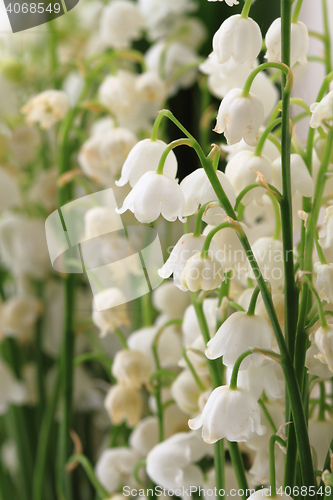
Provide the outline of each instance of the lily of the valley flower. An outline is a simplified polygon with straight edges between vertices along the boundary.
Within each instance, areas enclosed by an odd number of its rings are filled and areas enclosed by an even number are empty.
[[[246,143],[251,146],[255,146],[258,141],[258,131],[264,119],[264,108],[260,98],[250,93],[246,96],[244,96],[241,89],[235,88],[230,91],[221,102],[218,112],[216,126],[214,131],[218,133],[224,133],[229,145],[237,143],[243,138]]]
[[[333,116],[333,91],[331,91],[319,102],[313,103],[310,108],[312,115],[310,122],[310,126],[313,128],[318,128],[320,125],[327,129],[327,122],[332,124]]]
[[[329,303],[333,303],[333,264],[325,264],[315,263],[315,270],[317,275],[317,279],[316,286],[319,296],[322,300],[326,300]]]
[[[112,367],[112,373],[116,380],[122,384],[136,388],[140,388],[144,384],[148,383],[150,375],[152,371],[152,365],[150,360],[146,355],[139,351],[126,349],[117,352],[114,359]]]
[[[142,412],[143,406],[142,398],[139,390],[131,386],[120,384],[115,384],[110,389],[105,399],[104,404],[105,407],[113,424],[119,425],[125,422],[131,427],[135,426],[140,420]]]
[[[213,338],[208,342],[205,354],[210,359],[215,359],[223,356],[223,363],[229,367],[233,367],[237,359],[240,355],[251,347],[256,347],[266,349],[270,349],[272,345],[273,337],[272,331],[266,319],[258,315],[250,315],[242,311],[238,311],[231,315],[220,327]],[[258,367],[262,362],[263,356],[259,354],[252,354],[244,359],[241,364],[240,369],[244,370],[250,367],[252,360]]]
[[[48,129],[65,116],[70,108],[70,104],[68,96],[64,91],[56,90],[46,90],[29,100],[27,104],[22,109],[22,113],[26,115],[27,124],[39,123],[42,129]]]
[[[326,326],[322,326],[315,332],[314,339],[317,346],[320,352],[316,357],[328,365],[329,369],[333,372],[333,324],[327,324]]]
[[[225,437],[228,441],[246,442],[254,432],[262,436],[266,431],[266,427],[262,426],[260,422],[260,412],[258,403],[249,391],[241,388],[231,389],[227,386],[219,386],[210,395],[201,415],[189,421],[189,427],[194,430],[198,429],[202,426],[202,436],[205,442],[210,443],[214,443]]]
[[[191,257],[187,262],[182,272],[181,279],[183,285],[191,291],[195,292],[201,289],[208,291],[219,287],[224,279],[224,271],[221,263],[210,251],[207,256],[203,257],[199,251]]]
[[[132,40],[136,40],[140,38],[142,31],[145,26],[145,20],[136,4],[128,0],[115,0],[103,8],[100,20],[100,36],[107,47],[111,47],[119,50],[129,48]]]
[[[117,186],[124,186],[128,181],[132,189],[144,173],[150,171],[156,171],[162,154],[167,146],[167,144],[160,140],[153,141],[150,139],[144,139],[135,145],[128,155],[122,168],[121,177],[116,183]],[[173,150],[167,156],[163,170],[164,174],[172,178],[176,178],[177,168],[177,160]]]
[[[96,476],[107,491],[112,492],[116,492],[121,488],[126,485],[134,488],[137,484],[133,474],[133,470],[141,455],[136,451],[127,447],[120,447],[118,448],[113,448],[104,450],[97,462],[95,470]]]
[[[293,196],[296,192],[300,193],[304,197],[312,197],[314,193],[314,185],[313,180],[303,159],[299,154],[291,154],[290,158],[291,168],[291,186]],[[281,156],[273,162],[273,184],[281,193],[282,189],[282,163]]]
[[[257,57],[262,47],[262,37],[260,29],[258,25],[253,19],[242,17],[240,14],[231,16],[224,21],[219,29],[215,34],[213,38],[213,53],[217,55],[219,63],[222,64],[232,58],[236,63],[240,64],[247,63],[250,67]]]
[[[309,37],[308,30],[305,24],[299,21],[295,23],[291,23],[291,42],[290,65],[291,68],[298,62],[302,65],[308,65],[307,56],[309,45]],[[266,56],[269,62],[276,62],[281,61],[281,18],[278,18],[273,21],[266,34],[265,41],[267,49]]]

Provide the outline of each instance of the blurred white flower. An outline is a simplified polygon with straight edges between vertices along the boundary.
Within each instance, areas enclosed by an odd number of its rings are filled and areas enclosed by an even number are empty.
[[[156,171],[162,154],[168,145],[160,140],[153,141],[150,139],[145,139],[140,141],[132,148],[123,165],[120,179],[116,183],[117,186],[124,186],[128,181],[132,189],[135,185],[146,172]],[[172,178],[176,177],[177,170],[178,166],[176,156],[172,150],[167,156],[163,170],[164,174]]]
[[[142,101],[147,103],[152,102],[160,103],[162,105],[166,97],[166,87],[165,83],[159,76],[157,72],[151,71],[147,71],[140,74],[137,78],[135,84],[136,89],[139,94]]]
[[[17,179],[4,169],[5,168],[0,167],[0,211],[4,211],[21,204],[21,195],[17,180]]]
[[[314,465],[317,469],[322,470],[324,469],[325,460],[328,453],[330,449],[330,444],[333,437],[333,423],[331,419],[321,420],[316,419],[318,418],[310,418],[308,424],[310,445],[314,449],[315,453],[314,461]]]
[[[227,367],[232,367],[240,355],[251,347],[256,347],[266,349],[270,349],[272,345],[273,335],[271,328],[265,318],[257,315],[248,315],[246,312],[238,311],[230,316],[226,320],[217,331],[214,337],[208,342],[205,354],[210,359],[215,359],[223,356],[223,362]],[[244,359],[239,368],[243,370],[250,368],[251,362],[258,366],[263,363],[263,355],[254,353]]]
[[[10,369],[4,361],[0,360],[0,378],[1,382],[0,387],[0,415],[3,415],[8,409],[9,405],[13,404],[18,405],[24,404],[26,400],[27,394],[26,388],[24,383],[16,379]]]
[[[130,47],[132,41],[139,39],[145,26],[145,20],[136,4],[128,0],[114,0],[109,4],[103,7],[100,17],[100,36],[106,47],[110,47],[118,50],[122,49],[126,49]]]
[[[167,315],[170,319],[175,318],[182,318],[186,308],[190,303],[190,298],[188,294],[176,287],[172,281],[166,281],[154,290],[152,294],[152,301],[155,309]]]
[[[130,427],[134,427],[140,421],[143,408],[143,403],[140,391],[134,387],[121,384],[117,384],[112,386],[107,394],[104,402],[104,406],[109,415],[111,422],[115,425],[119,425],[125,422]]]
[[[322,326],[318,328],[314,335],[314,340],[319,350],[319,354],[316,357],[323,362],[326,362],[330,370],[333,372],[333,324],[328,324],[324,327]]]
[[[165,174],[161,174],[154,172],[148,171],[139,179],[130,193],[125,199],[121,208],[116,210],[117,214],[122,214],[127,210],[132,211],[139,222],[146,223],[150,223],[154,221],[161,215],[168,221],[175,221],[178,217],[183,223],[183,214],[185,202],[183,194],[177,181]]]
[[[242,388],[230,389],[229,386],[219,386],[210,395],[201,415],[189,421],[189,427],[194,430],[198,429],[202,426],[202,436],[205,442],[212,444],[225,437],[228,441],[246,442],[254,432],[262,436],[266,431],[266,427],[262,426],[260,422],[260,412],[259,405],[250,392]]]
[[[134,429],[131,434],[129,439],[129,443],[132,448],[136,450],[139,454],[145,457],[150,451],[158,442],[158,416],[149,416],[142,419]]]
[[[252,184],[256,183],[257,173],[254,171],[259,171],[264,177],[267,182],[271,182],[273,171],[272,163],[268,158],[263,155],[257,156],[253,152],[244,150],[237,153],[233,157],[228,163],[225,170],[225,173],[234,188],[237,197],[243,189]],[[266,192],[264,188],[258,186],[258,188],[251,189],[242,199],[242,204],[247,205],[255,199],[259,201]]]
[[[48,129],[54,125],[58,121],[62,119],[66,115],[70,108],[69,98],[65,92],[58,90],[47,90],[31,98],[22,109],[22,113],[26,115],[26,120],[28,124],[39,123],[42,129]]]
[[[0,330],[3,335],[15,337],[20,342],[24,342],[31,341],[36,323],[38,318],[42,312],[42,306],[39,300],[32,296],[28,295],[24,295],[20,296],[12,297],[0,305]]]
[[[133,471],[136,464],[140,459],[140,454],[136,451],[130,448],[122,447],[117,448],[107,449],[103,451],[96,464],[95,471],[96,477],[107,491],[116,493],[119,490],[124,486],[136,487],[137,483],[133,476]]]
[[[262,102],[260,98],[251,93],[247,96],[242,96],[242,89],[234,88],[225,96],[220,105],[218,112],[216,126],[214,131],[218,133],[224,133],[227,140],[228,144],[234,144],[238,142],[243,138],[246,143],[252,146],[256,145],[258,141],[258,131],[264,119],[264,110]]]
[[[210,252],[207,257],[202,257],[200,251],[189,258],[186,263],[181,275],[181,280],[184,287],[193,292],[200,290],[213,290],[219,287],[224,279],[224,271],[222,263]]]
[[[314,193],[314,185],[313,180],[303,159],[299,154],[291,154],[290,158],[291,178],[291,187],[293,196],[297,192],[305,197],[312,197]],[[282,192],[282,162],[281,157],[273,161],[273,179],[272,184],[278,189]]]
[[[317,289],[319,296],[322,300],[326,300],[329,304],[333,302],[333,264],[320,264],[318,261],[315,265],[315,271],[317,275],[316,284]]]
[[[53,211],[56,207],[57,201],[57,181],[58,173],[56,169],[52,168],[45,171],[40,172],[40,173],[32,186],[30,190],[29,195],[30,200],[44,207],[49,212]]]
[[[317,345],[314,343],[306,350],[306,357],[305,366],[307,367],[309,375],[314,375],[321,378],[326,379],[330,379],[332,376],[332,372],[326,363],[322,356],[320,356],[320,352]]]
[[[102,338],[109,332],[113,331],[120,326],[129,324],[129,320],[127,312],[126,299],[120,289],[116,288],[109,288],[97,293],[93,301],[93,307],[92,320],[96,326],[100,329],[100,334]],[[96,302],[98,303],[99,311],[96,306]]]
[[[195,310],[193,305],[189,305],[184,314],[182,326],[183,338],[183,343],[185,347],[195,342],[198,336],[202,336],[200,327]],[[216,324],[218,316],[218,298],[206,298],[203,302],[203,311],[211,337],[215,333],[216,329]]]
[[[188,415],[192,416],[198,413],[199,409],[198,401],[201,391],[198,386],[190,370],[186,369],[179,374],[177,378],[173,383],[171,387],[171,394],[177,405],[182,411]],[[202,382],[204,387],[209,387],[209,379],[201,377]]]
[[[149,383],[149,378],[152,372],[152,364],[150,359],[140,351],[125,349],[117,352],[114,358],[111,371],[118,383],[140,389],[139,388],[144,384]]]
[[[324,219],[324,226],[325,234],[321,237],[319,241],[321,245],[324,249],[327,249],[333,246],[333,206],[331,205],[326,208],[326,215]]]
[[[291,42],[290,65],[291,68],[298,62],[302,65],[308,64],[307,55],[309,47],[309,37],[308,30],[305,24],[300,21],[291,24]],[[278,18],[273,21],[266,34],[265,40],[267,51],[265,56],[269,62],[276,62],[281,61],[281,18]]]
[[[256,22],[250,18],[245,18],[238,14],[226,19],[215,34],[213,38],[213,54],[216,54],[220,65],[232,58],[237,64],[242,64],[247,63],[250,67],[254,62],[262,48],[262,37],[260,28]]]

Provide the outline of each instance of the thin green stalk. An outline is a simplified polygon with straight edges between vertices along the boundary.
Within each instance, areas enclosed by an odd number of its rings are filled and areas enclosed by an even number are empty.
[[[292,15],[292,19],[291,22],[293,23],[297,23],[301,9],[303,2],[303,0],[297,0],[295,8]]]
[[[305,275],[301,277],[303,278],[302,279],[307,285],[312,292],[315,298],[317,305],[317,307],[321,324],[322,327],[327,327],[327,324],[322,304],[319,296],[317,291],[312,283],[309,278]]]
[[[327,7],[327,0],[322,0],[322,9],[323,19],[324,31],[324,35],[323,39],[325,47],[325,59],[326,73],[329,74],[332,70],[331,44],[330,33],[329,19],[329,15]]]
[[[260,290],[258,286],[256,286],[252,294],[252,295],[248,309],[247,313],[249,316],[253,316],[255,312],[255,309]]]
[[[277,118],[277,119],[270,123],[266,128],[260,137],[257,145],[255,149],[254,154],[256,156],[260,156],[262,155],[262,151],[265,144],[265,142],[268,137],[270,133],[275,127],[281,123],[282,119],[283,118]]]
[[[195,237],[199,237],[201,234],[201,230],[202,218],[206,211],[208,205],[215,202],[211,201],[213,202],[208,202],[202,205],[199,210],[197,215],[196,220],[195,227],[193,235]]]
[[[292,89],[293,81],[293,74],[289,66],[289,60],[287,64],[284,60],[282,63],[267,62],[260,65],[252,71],[245,82],[243,87],[242,94],[245,97],[249,95],[252,84],[256,76],[262,71],[266,69],[271,68],[279,69],[286,77],[282,78],[284,91],[285,90],[289,95]]]
[[[103,487],[96,477],[94,470],[88,459],[84,455],[78,454],[74,454],[69,458],[68,464],[75,462],[79,462],[84,469],[90,481],[99,497],[103,499],[106,499],[110,497],[110,493]]]
[[[247,18],[249,14],[250,9],[252,4],[252,0],[246,0],[242,10],[241,13],[241,17],[243,18]]]
[[[230,222],[226,222],[217,226],[210,231],[206,237],[203,246],[201,254],[202,259],[203,258],[207,258],[209,255],[209,250],[210,244],[215,234],[221,230],[228,228],[233,227],[232,223]]]
[[[201,392],[204,392],[206,389],[200,379],[193,365],[189,359],[187,355],[187,349],[185,346],[183,349],[183,356],[186,363],[188,367],[191,372],[194,379],[198,387]]]
[[[181,145],[186,145],[190,147],[193,147],[193,141],[190,139],[179,139],[172,142],[166,147],[161,156],[157,169],[156,173],[159,174],[163,174],[164,165],[167,157],[170,152],[175,148]]]
[[[150,140],[152,141],[156,141],[157,139],[158,131],[162,120],[164,116],[163,113],[159,113],[156,119],[155,120]]]
[[[36,460],[33,477],[33,500],[43,500],[45,497],[44,489],[48,456],[52,425],[53,424],[59,395],[60,383],[60,377],[58,372],[52,394],[44,415],[39,435]]]
[[[238,486],[243,492],[242,498],[245,500],[246,498],[246,492],[248,489],[248,485],[245,473],[245,469],[244,464],[239,448],[238,443],[234,442],[228,441],[228,448],[232,464],[234,468]]]
[[[268,411],[266,406],[262,399],[260,399],[259,398],[258,403],[261,407],[270,426],[274,434],[278,431],[278,430],[271,416]]]
[[[276,485],[275,462],[275,443],[278,442],[285,447],[286,443],[281,437],[275,434],[270,437],[269,444],[269,461],[270,479],[269,484],[270,482],[270,494],[271,498],[276,498],[277,494],[276,493]]]
[[[323,381],[319,383],[320,391],[320,397],[319,408],[318,421],[325,421],[326,419],[325,415],[326,399],[325,382]]]
[[[252,349],[248,349],[239,356],[236,361],[233,368],[229,386],[231,390],[236,390],[237,388],[237,379],[240,366],[243,360],[248,356],[254,353]],[[258,292],[255,293],[259,293],[259,286],[258,288]],[[252,299],[253,297],[256,294],[253,294]]]

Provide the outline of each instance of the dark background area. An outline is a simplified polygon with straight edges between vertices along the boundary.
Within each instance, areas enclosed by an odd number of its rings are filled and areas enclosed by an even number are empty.
[[[195,138],[199,139],[198,126],[201,114],[201,93],[197,84],[190,88],[179,92],[176,96],[168,101],[168,107]],[[236,6],[230,7],[224,2],[219,1],[215,2],[210,2],[206,0],[199,0],[199,9],[193,14],[200,18],[209,29],[207,39],[200,51],[201,57],[207,57],[212,50],[212,39],[214,34],[227,17],[240,13],[244,2],[240,0],[240,4]],[[280,4],[279,0],[256,0],[251,8],[250,15],[259,25],[264,37],[272,21],[280,15]],[[180,180],[197,168],[198,164],[197,156],[191,148],[185,146],[174,149],[177,157],[179,166],[178,175]],[[179,130],[169,121],[168,129],[170,141],[181,137]],[[210,142],[215,142],[220,143],[224,141],[224,136],[215,133],[211,131],[209,138]],[[218,109],[220,101],[211,95],[209,103]],[[213,121],[211,129],[215,124]]]

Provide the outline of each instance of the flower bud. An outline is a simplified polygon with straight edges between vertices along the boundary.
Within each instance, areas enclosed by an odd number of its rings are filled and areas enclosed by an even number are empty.
[[[119,383],[139,389],[144,384],[148,383],[150,375],[152,371],[152,366],[149,358],[139,351],[126,349],[117,352],[112,367],[112,373],[113,375]]]
[[[141,394],[136,388],[120,384],[117,384],[111,387],[105,399],[104,404],[106,410],[113,424],[119,425],[125,421],[129,427],[135,426],[140,420],[142,412],[143,406]]]
[[[242,90],[238,88],[234,88],[225,96],[220,105],[218,112],[216,126],[214,131],[218,133],[224,133],[229,145],[237,143],[243,138],[246,143],[251,146],[255,146],[258,141],[258,131],[264,119],[264,108],[261,99],[251,93],[247,96],[242,96]]]

